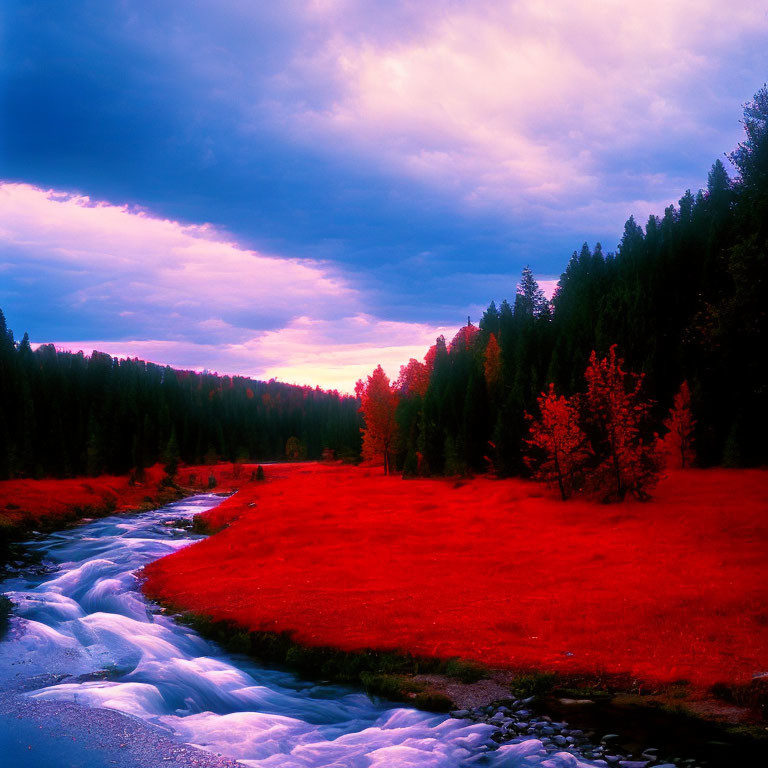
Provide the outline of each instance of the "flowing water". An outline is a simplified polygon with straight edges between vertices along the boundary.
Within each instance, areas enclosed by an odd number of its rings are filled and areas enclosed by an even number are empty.
[[[14,603],[15,624],[0,646],[0,689],[26,681],[26,698],[72,702],[86,707],[114,709],[168,730],[176,739],[257,767],[356,766],[396,768],[406,766],[540,766],[547,768],[587,765],[569,754],[547,755],[537,739],[498,748],[490,738],[493,728],[371,699],[350,688],[310,683],[284,671],[262,667],[247,658],[229,654],[161,613],[141,596],[136,572],[145,564],[190,544],[197,537],[173,525],[173,520],[190,517],[221,502],[219,497],[203,494],[148,513],[101,519],[30,542],[26,548],[38,560],[6,580],[2,587]],[[46,680],[44,687],[35,687],[35,680]]]

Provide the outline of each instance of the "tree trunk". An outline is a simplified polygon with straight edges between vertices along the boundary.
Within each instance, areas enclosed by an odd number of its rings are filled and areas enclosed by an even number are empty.
[[[565,491],[564,486],[562,475],[559,462],[556,451],[555,450],[554,460],[555,466],[555,470],[557,474],[557,478],[560,492],[563,501],[567,500],[567,496]]]

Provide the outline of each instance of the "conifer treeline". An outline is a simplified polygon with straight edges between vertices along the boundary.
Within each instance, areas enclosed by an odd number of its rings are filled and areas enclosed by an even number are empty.
[[[604,254],[599,244],[574,252],[551,303],[547,302],[528,268],[524,272],[513,303],[490,304],[478,326],[464,327],[449,346],[440,337],[422,364],[412,360],[394,385],[401,395],[397,413],[399,439],[397,465],[407,473],[446,473],[484,470],[491,462],[501,474],[525,473],[522,448],[529,429],[524,414],[537,412],[537,396],[552,383],[565,396],[584,390],[584,371],[593,349],[603,357],[615,343],[629,370],[645,373],[645,393],[655,401],[655,421],[659,428],[682,381],[689,381],[696,424],[696,444],[700,464],[759,465],[768,463],[768,194],[768,89],[762,88],[744,110],[745,139],[729,157],[739,173],[733,182],[720,159],[713,164],[706,188],[695,195],[688,191],[660,217],[651,216],[643,229],[630,217],[616,253]]]
[[[292,453],[319,459],[324,448],[330,448],[340,455],[358,455],[360,438],[357,400],[317,389],[232,377],[181,371],[134,359],[118,360],[98,351],[87,357],[80,353],[58,352],[49,344],[32,351],[27,335],[17,344],[0,311],[0,401],[6,406],[0,409],[0,479],[17,476],[70,476],[109,473],[121,474],[177,457],[190,464],[218,460],[269,460],[285,458],[287,441],[292,438]]]
[[[491,463],[501,475],[526,472],[522,448],[529,431],[525,414],[537,412],[537,396],[553,382],[558,393],[569,396],[584,389],[583,375],[592,351],[603,357],[615,343],[629,370],[645,373],[644,390],[655,402],[654,421],[660,426],[683,380],[689,382],[699,464],[759,465],[768,463],[768,288],[768,88],[762,88],[744,110],[745,139],[729,157],[739,173],[732,182],[719,159],[712,167],[705,191],[689,192],[660,216],[651,216],[643,229],[630,216],[616,253],[604,254],[599,244],[574,252],[552,302],[548,302],[526,267],[513,302],[491,303],[477,327],[466,325],[448,346],[441,336],[422,364],[412,359],[397,380],[395,466],[407,473],[451,474],[487,469]],[[135,360],[117,361],[106,355],[61,353],[46,345],[33,352],[26,337],[16,344],[0,312],[0,468],[0,476],[123,473],[177,453],[189,464],[209,458],[269,460],[285,457],[286,443],[316,459],[325,447],[351,456],[360,452],[358,400],[310,388],[183,372]],[[369,454],[390,441],[370,430],[366,438]],[[378,368],[373,378],[387,377]]]

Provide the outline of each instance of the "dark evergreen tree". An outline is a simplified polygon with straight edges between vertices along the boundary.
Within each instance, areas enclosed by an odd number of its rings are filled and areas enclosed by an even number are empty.
[[[520,445],[527,433],[523,413],[535,411],[537,395],[552,382],[567,397],[583,390],[583,373],[593,349],[601,359],[617,343],[630,369],[643,374],[645,389],[654,405],[649,416],[659,430],[682,379],[690,382],[699,463],[759,464],[768,462],[765,435],[768,428],[768,356],[761,352],[766,343],[768,207],[768,92],[764,87],[745,108],[746,139],[730,157],[740,174],[733,182],[720,159],[711,166],[705,191],[687,191],[659,217],[650,215],[644,229],[630,216],[615,254],[605,254],[598,243],[592,251],[586,243],[570,259],[549,309],[529,266],[524,269],[513,304],[492,302],[482,317],[473,358],[457,348],[441,346],[421,408],[411,409],[407,393],[399,407],[410,427],[406,453],[423,454],[432,473],[474,469],[482,450],[501,475],[525,472]],[[477,387],[482,373],[486,387]]]
[[[523,270],[520,282],[517,289],[515,301],[515,313],[523,313],[532,317],[538,317],[548,309],[548,303],[544,294],[534,277],[530,267],[526,266]]]
[[[490,303],[477,328],[467,324],[448,346],[442,336],[404,380],[420,383],[399,387],[397,467],[411,473],[475,472],[491,461],[500,475],[526,472],[521,450],[528,429],[523,414],[537,412],[537,397],[552,384],[567,398],[583,389],[583,374],[593,349],[601,359],[617,344],[629,369],[643,375],[645,392],[655,404],[648,416],[660,428],[682,380],[689,381],[698,463],[703,466],[719,463],[756,465],[768,463],[768,356],[764,352],[768,328],[768,90],[764,86],[744,108],[745,139],[729,157],[738,174],[732,181],[720,159],[710,169],[705,190],[686,193],[659,216],[650,216],[644,229],[630,216],[615,254],[585,244],[571,256],[550,306],[529,267],[525,267],[513,302]],[[287,440],[294,436],[309,458],[319,458],[325,447],[339,455],[360,455],[358,401],[316,389],[179,371],[135,360],[115,360],[107,355],[58,353],[49,345],[33,351],[26,334],[17,345],[0,312],[0,476],[138,471],[159,461],[175,434],[180,460],[189,463],[218,459],[275,459],[283,457]]]
[[[33,351],[27,333],[17,345],[0,312],[0,462],[0,479],[18,476],[65,476],[132,472],[135,479],[141,478],[143,469],[162,460],[169,468],[178,461],[201,464],[210,448],[214,457],[225,459],[273,460],[282,458],[286,440],[293,434],[302,435],[309,458],[319,458],[326,447],[342,458],[358,456],[360,447],[358,404],[355,399],[314,388],[180,371],[137,360],[118,360],[97,351],[86,357],[81,353],[57,352],[52,345],[42,345]]]

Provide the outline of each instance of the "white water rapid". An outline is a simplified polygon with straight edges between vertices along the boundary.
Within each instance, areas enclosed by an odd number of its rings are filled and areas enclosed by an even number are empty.
[[[151,512],[100,519],[28,543],[27,549],[41,558],[41,563],[23,568],[1,586],[15,604],[13,626],[0,647],[0,689],[23,680],[45,679],[45,686],[28,690],[22,695],[40,700],[69,701],[88,708],[110,708],[144,720],[171,732],[176,739],[231,758],[253,768],[304,767],[452,768],[458,766],[569,768],[590,765],[567,753],[546,753],[536,738],[499,748],[490,738],[492,727],[377,701],[351,689],[307,682],[288,672],[262,667],[247,658],[227,654],[192,630],[159,613],[139,592],[136,571],[147,563],[192,543],[197,537],[168,523],[190,517],[222,501],[219,497],[204,494]]]

